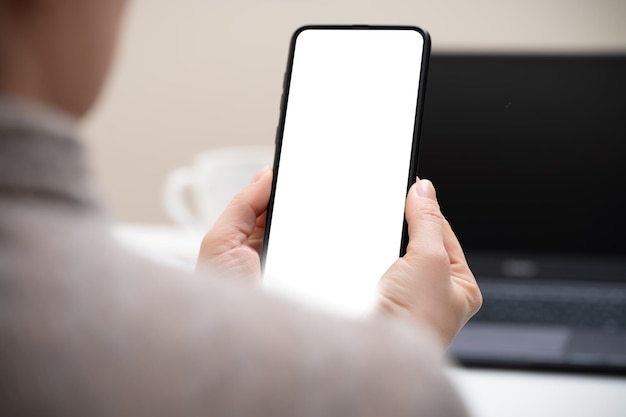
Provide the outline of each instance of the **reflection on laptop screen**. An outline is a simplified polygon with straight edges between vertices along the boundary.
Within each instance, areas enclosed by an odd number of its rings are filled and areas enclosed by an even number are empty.
[[[430,67],[420,157],[420,176],[432,179],[437,187],[443,212],[450,220],[466,251],[477,276],[509,275],[530,278],[626,279],[626,84],[626,56],[479,56],[433,55]]]

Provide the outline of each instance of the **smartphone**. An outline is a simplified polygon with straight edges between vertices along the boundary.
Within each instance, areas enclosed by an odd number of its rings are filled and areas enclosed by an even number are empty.
[[[421,28],[405,26],[308,26],[298,29],[292,37],[281,105],[281,114],[277,132],[273,187],[268,208],[262,256],[263,286],[309,305],[342,314],[357,315],[364,313],[371,307],[378,282],[385,272],[406,251],[407,237],[404,209],[408,187],[415,181],[420,127],[430,46],[429,34]]]

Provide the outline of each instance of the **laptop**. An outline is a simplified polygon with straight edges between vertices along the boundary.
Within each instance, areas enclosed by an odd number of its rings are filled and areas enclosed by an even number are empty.
[[[420,153],[419,176],[434,180],[443,211],[454,227],[485,297],[482,309],[459,334],[449,352],[464,365],[626,373],[626,55],[561,55],[433,54],[430,65]]]

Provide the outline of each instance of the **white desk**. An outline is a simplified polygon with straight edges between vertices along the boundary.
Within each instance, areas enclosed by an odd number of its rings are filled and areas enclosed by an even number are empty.
[[[450,368],[448,372],[452,380],[465,400],[473,416],[479,417],[626,417],[626,377],[612,377],[498,370],[470,369]],[[201,231],[179,229],[172,226],[120,224],[112,231],[122,244],[133,250],[158,261],[192,270],[202,237]]]
[[[465,400],[468,407],[475,417],[541,417],[622,417],[626,416],[626,377],[611,377],[499,370],[467,369],[450,369],[449,373]]]

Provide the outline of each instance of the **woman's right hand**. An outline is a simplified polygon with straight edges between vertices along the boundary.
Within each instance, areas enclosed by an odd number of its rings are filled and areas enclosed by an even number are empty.
[[[408,225],[409,239],[406,255],[395,262],[385,274],[379,283],[376,310],[385,314],[402,317],[426,326],[434,333],[444,347],[448,346],[462,327],[478,310],[482,304],[482,296],[473,274],[468,265],[461,247],[449,224],[442,214],[436,196],[435,190],[430,180],[418,180],[408,192],[406,206],[406,217]]]

